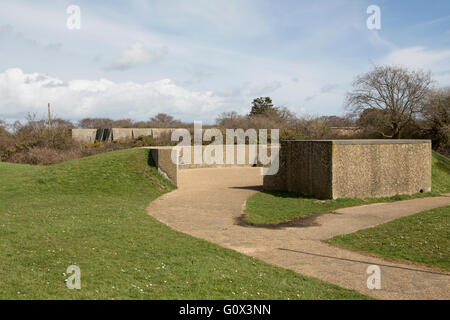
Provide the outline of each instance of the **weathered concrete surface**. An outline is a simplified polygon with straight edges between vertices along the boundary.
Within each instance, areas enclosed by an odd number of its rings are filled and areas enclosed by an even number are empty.
[[[84,143],[95,142],[96,135],[97,131],[97,129],[72,129],[72,138],[75,140],[81,142],[79,143]]]
[[[164,134],[170,135],[175,129],[176,128],[152,128],[152,134],[154,138],[157,138]]]
[[[121,140],[129,140],[134,138],[133,133],[133,129],[131,128],[112,128],[112,132],[113,138],[114,141]]]
[[[258,152],[258,146],[240,145],[242,146],[232,145],[234,146],[219,145],[220,150],[222,150],[222,163],[206,163],[204,153],[216,155],[214,151],[208,151],[207,146],[199,146],[199,149],[202,163],[195,163],[195,149],[193,146],[185,148],[179,147],[144,147],[142,148],[150,149],[151,155],[162,174],[171,181],[174,185],[178,186],[178,170],[197,168],[210,168],[233,167],[240,167],[238,166],[248,167],[252,166],[258,162],[257,156]],[[183,154],[186,149],[190,151],[190,156],[188,162],[183,162]],[[231,146],[232,151],[228,163],[226,153],[228,148],[229,151]],[[175,158],[177,162],[173,164],[171,152],[176,152]]]
[[[258,164],[258,145],[216,145],[217,149],[222,150],[218,154],[216,159],[220,161],[214,161],[216,156],[215,149],[213,151],[212,147],[204,146],[198,146],[202,156],[201,163],[195,163],[195,146],[190,146],[190,158],[189,163],[180,163],[179,169],[206,168],[231,167],[238,166],[250,166]],[[209,163],[205,161],[207,158],[211,158],[214,162]],[[183,156],[184,148],[180,148],[180,156]]]
[[[152,129],[150,128],[133,128],[133,137],[136,138],[144,136],[151,136],[152,134]]]
[[[172,152],[173,148],[169,147],[149,147],[151,156],[157,167],[159,172],[167,179],[173,183],[176,187],[178,184],[178,163],[172,161]]]
[[[112,136],[112,141],[125,140],[129,140],[137,138],[143,136],[148,136],[152,135],[154,138],[158,138],[163,134],[171,134],[174,129],[170,128],[112,128]],[[103,129],[72,129],[72,138],[82,143],[95,142],[97,131]]]
[[[441,273],[422,267],[399,263],[395,263],[328,245],[318,240],[346,232],[351,232],[385,222],[399,217],[416,213],[422,210],[450,204],[450,197],[440,197],[365,206],[339,210],[340,214],[321,215],[316,221],[320,225],[312,227],[296,227],[281,229],[271,229],[240,226],[236,221],[241,216],[244,202],[262,186],[261,168],[238,168],[191,169],[179,171],[178,189],[155,200],[148,207],[148,213],[176,230],[219,244],[278,266],[290,269],[305,275],[314,277],[381,299],[450,299],[450,277],[448,273]],[[368,276],[366,270],[369,265],[378,265],[381,269],[382,290],[369,290],[366,285]]]
[[[431,142],[427,140],[319,140],[317,141],[282,141],[280,152],[280,169],[277,175],[264,177],[264,189],[269,190],[286,190],[308,195],[312,195],[322,198],[334,198],[355,197],[360,198],[392,196],[399,194],[411,194],[431,191]]]

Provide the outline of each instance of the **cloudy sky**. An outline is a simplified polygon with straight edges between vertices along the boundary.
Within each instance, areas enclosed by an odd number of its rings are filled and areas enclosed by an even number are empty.
[[[343,98],[356,74],[372,69],[373,64],[399,64],[431,71],[440,86],[450,86],[450,1],[358,0],[301,1],[297,0],[141,0],[77,1],[1,0],[0,5],[0,119],[10,121],[23,119],[29,113],[36,113],[40,118],[45,115],[47,102],[51,103],[56,116],[72,120],[90,117],[129,118],[144,121],[159,112],[164,112],[186,121],[201,120],[212,123],[219,113],[226,111],[248,112],[251,99],[261,96],[271,96],[277,106],[285,106],[299,115],[343,114]],[[381,8],[381,30],[369,30],[365,22],[370,15],[366,11],[371,4]],[[71,4],[80,7],[81,29],[68,29],[67,24],[74,27],[73,11],[66,11]]]

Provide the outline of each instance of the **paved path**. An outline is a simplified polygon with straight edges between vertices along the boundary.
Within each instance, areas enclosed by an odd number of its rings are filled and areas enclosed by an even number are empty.
[[[262,185],[262,179],[259,168],[212,168],[181,170],[179,174],[179,188],[153,201],[148,207],[148,213],[157,219],[177,230],[212,242],[281,267],[291,269],[302,274],[318,278],[381,299],[450,299],[450,274],[443,274],[426,268],[391,262],[331,246],[320,241],[324,239],[380,224],[397,218],[440,206],[450,205],[450,197],[417,199],[385,204],[376,204],[337,210],[340,214],[326,214],[319,216],[312,227],[291,227],[280,229],[257,228],[238,225],[237,218],[241,215],[246,199],[256,192]],[[382,290],[368,290],[366,283],[367,279],[366,268],[373,263],[381,267]]]

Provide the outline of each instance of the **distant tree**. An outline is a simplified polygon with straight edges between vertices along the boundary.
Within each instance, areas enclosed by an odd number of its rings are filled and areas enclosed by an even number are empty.
[[[305,139],[325,139],[330,137],[331,132],[330,128],[324,120],[320,118],[311,116],[307,116],[298,120],[295,126],[295,131],[301,136]]]
[[[432,91],[429,96],[425,105],[422,113],[424,120],[423,125],[426,136],[432,139],[434,148],[446,154],[450,154],[450,88],[445,88]]]
[[[130,128],[134,127],[134,125],[133,120],[129,119],[122,119],[118,120],[115,120],[112,125],[113,127],[118,128]]]
[[[342,117],[331,115],[333,116],[323,116],[319,118],[326,122],[329,127],[350,127],[355,126],[355,122],[349,117]]]
[[[269,97],[259,97],[261,98],[256,98],[252,101],[252,105],[251,110],[249,114],[250,117],[257,116],[268,116],[268,117],[272,116],[278,112],[278,108],[274,106],[274,105],[271,98]]]
[[[93,129],[104,128],[112,128],[113,126],[114,121],[108,118],[83,118],[85,119],[80,120],[78,124],[79,128],[89,128]]]
[[[74,124],[70,121],[59,118],[55,118],[50,121],[52,121],[52,125],[53,127],[62,128],[70,129],[74,128]]]
[[[361,116],[368,109],[381,111],[377,114],[377,122],[379,132],[382,136],[397,139],[401,138],[402,130],[422,111],[432,83],[431,74],[420,71],[411,71],[407,68],[394,66],[376,66],[372,71],[358,76],[353,83],[353,90],[347,94],[346,101],[346,107],[355,115]]]
[[[159,126],[164,127],[176,126],[181,124],[181,122],[177,120],[176,120],[171,116],[165,113],[158,113],[158,114],[150,119],[150,121],[152,124],[156,124],[159,128]]]
[[[363,128],[366,137],[379,138],[384,138],[384,133],[389,132],[391,128],[389,122],[389,116],[387,111],[374,108],[366,109],[358,116],[360,117],[356,119],[356,125],[361,128]]]
[[[220,114],[219,115],[216,119],[216,124],[221,127],[228,128],[240,128],[243,121],[245,121],[245,116],[239,115],[237,112],[234,111],[230,112],[224,112]]]
[[[6,122],[5,122],[2,120],[0,120],[0,139],[5,136],[9,136],[10,135],[8,131],[7,130],[7,126]]]

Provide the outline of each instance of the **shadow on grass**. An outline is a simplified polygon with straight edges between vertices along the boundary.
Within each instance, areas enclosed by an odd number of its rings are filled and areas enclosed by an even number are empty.
[[[316,226],[321,226],[316,221],[318,217],[327,214],[332,214],[329,212],[323,212],[321,213],[315,213],[307,216],[295,218],[291,220],[285,222],[268,224],[264,223],[254,223],[250,222],[245,219],[246,215],[245,213],[240,216],[235,218],[235,224],[240,226],[247,227],[259,228],[274,229],[282,229],[290,227],[301,228],[311,227]]]
[[[263,193],[277,197],[282,198],[299,199],[316,200],[320,201],[324,200],[332,200],[330,199],[321,199],[311,195],[307,195],[294,192],[285,191],[277,190],[261,190],[261,193]]]

